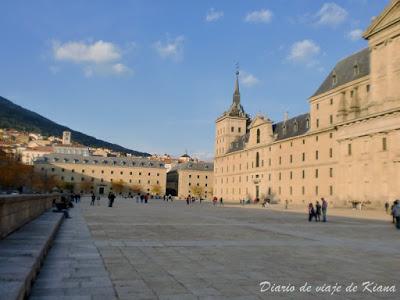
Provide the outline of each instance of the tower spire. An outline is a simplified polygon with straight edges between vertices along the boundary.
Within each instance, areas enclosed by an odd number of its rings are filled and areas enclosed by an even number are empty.
[[[234,92],[233,97],[233,103],[237,105],[241,104],[240,103],[240,99],[239,82],[239,65],[237,62],[236,67],[236,76]]]

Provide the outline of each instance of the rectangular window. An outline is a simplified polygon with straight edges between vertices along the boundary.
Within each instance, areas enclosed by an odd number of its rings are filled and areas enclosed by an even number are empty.
[[[330,101],[330,105],[333,105],[333,98],[331,98]]]
[[[304,196],[305,192],[305,188],[306,187],[302,186],[302,193]]]
[[[290,171],[290,179],[293,179],[293,173],[294,172]]]
[[[293,158],[291,154],[290,156],[290,163],[294,162],[293,161]]]
[[[281,172],[279,172],[279,180],[281,180],[281,179],[282,175],[281,177]]]
[[[316,160],[320,159],[319,158],[319,154],[318,149],[315,153]]]
[[[279,164],[281,164],[282,160],[280,156],[279,159]]]
[[[302,161],[305,161],[305,153],[303,151],[302,156]]]
[[[329,176],[332,177],[333,177],[333,168],[330,168],[329,171]]]
[[[304,180],[305,176],[305,170],[302,170],[302,177]]]
[[[316,119],[316,127],[319,128],[319,119]]]
[[[348,155],[351,156],[352,154],[352,144],[348,144]]]
[[[329,150],[329,157],[332,158],[333,156],[333,150],[331,147]]]
[[[385,137],[383,138],[382,139],[382,150],[385,151],[387,150],[387,138]]]
[[[370,85],[368,85],[370,84],[366,85],[366,90],[368,94],[370,91]]]
[[[234,132],[234,127],[231,127],[231,132]]]
[[[318,169],[315,169],[315,178],[318,178],[319,173]]]
[[[315,195],[318,196],[319,191],[318,186],[315,186]]]
[[[330,115],[329,120],[330,120],[330,124],[333,124],[333,115]]]

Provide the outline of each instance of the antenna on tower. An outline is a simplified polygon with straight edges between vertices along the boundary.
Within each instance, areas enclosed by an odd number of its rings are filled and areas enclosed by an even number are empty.
[[[239,62],[236,62],[235,67],[236,65],[236,74],[238,77],[239,73]]]

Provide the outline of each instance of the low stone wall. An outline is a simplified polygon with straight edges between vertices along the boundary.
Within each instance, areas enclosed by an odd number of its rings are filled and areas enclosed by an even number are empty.
[[[52,201],[61,197],[57,194],[47,194],[45,195],[4,195],[0,196],[0,239],[2,239],[28,222],[36,218],[52,206]]]

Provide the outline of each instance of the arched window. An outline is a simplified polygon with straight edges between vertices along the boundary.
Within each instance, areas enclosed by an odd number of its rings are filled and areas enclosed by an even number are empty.
[[[256,168],[258,168],[260,163],[260,159],[259,152],[257,152],[256,155]]]
[[[257,129],[257,143],[260,143],[260,129]]]
[[[294,132],[297,132],[298,130],[298,124],[296,121],[294,124]]]
[[[306,119],[306,127],[308,130],[309,126],[309,119]]]

